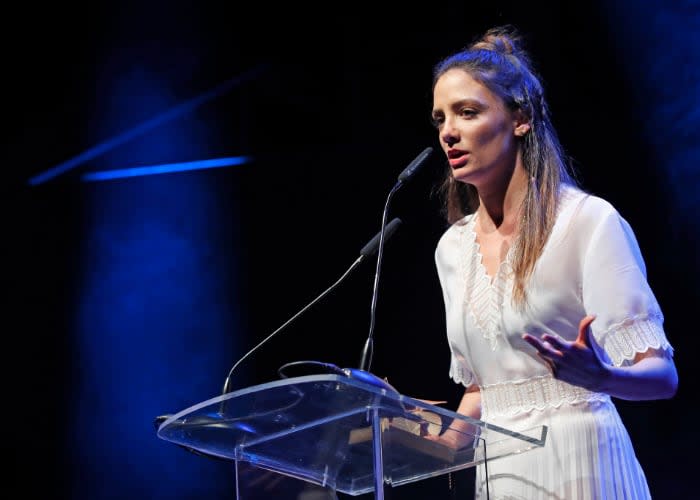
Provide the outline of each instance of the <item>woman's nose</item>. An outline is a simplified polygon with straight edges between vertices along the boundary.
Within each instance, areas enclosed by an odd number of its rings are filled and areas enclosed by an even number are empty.
[[[457,136],[450,134],[447,133],[443,134],[443,141],[450,147],[451,147],[459,141],[458,137],[455,137]]]
[[[459,135],[456,130],[452,125],[449,120],[446,120],[443,126],[441,131],[442,139],[444,143],[451,147],[459,141]]]

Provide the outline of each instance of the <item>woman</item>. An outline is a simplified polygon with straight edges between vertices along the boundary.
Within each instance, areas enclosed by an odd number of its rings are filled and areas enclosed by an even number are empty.
[[[627,432],[611,399],[644,400],[672,398],[677,389],[677,376],[672,349],[663,330],[663,315],[647,282],[645,265],[632,229],[611,204],[578,188],[573,178],[551,122],[541,84],[514,28],[502,27],[491,30],[465,50],[445,58],[434,68],[432,117],[450,167],[443,188],[447,220],[451,225],[438,242],[435,258],[445,304],[448,341],[451,352],[450,376],[466,388],[457,412],[515,431],[548,426],[546,445],[523,454],[496,459],[488,464],[488,490],[491,498],[544,499],[650,499],[648,486]],[[457,448],[464,445],[465,436],[451,429],[438,438]],[[476,497],[485,497],[487,490],[483,467],[477,471]]]

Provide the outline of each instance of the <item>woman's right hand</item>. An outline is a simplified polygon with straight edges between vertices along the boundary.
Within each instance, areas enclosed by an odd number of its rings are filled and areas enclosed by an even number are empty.
[[[454,450],[460,450],[466,448],[471,447],[474,442],[474,436],[470,434],[451,428],[449,428],[438,435],[428,434],[424,436],[427,439],[444,445]]]

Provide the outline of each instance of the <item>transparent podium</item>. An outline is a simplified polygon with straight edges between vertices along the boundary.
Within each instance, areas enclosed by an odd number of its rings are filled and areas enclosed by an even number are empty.
[[[236,464],[237,498],[248,499],[240,484],[240,475],[243,468],[260,470],[273,477],[279,475],[353,496],[374,492],[375,499],[384,499],[384,485],[398,486],[459,470],[513,454],[522,453],[545,445],[547,427],[541,427],[519,432],[501,428],[351,377],[324,374],[288,378],[243,389],[204,401],[167,418],[157,428],[158,437],[205,456],[229,460]],[[430,438],[457,427],[464,436],[465,447],[455,449]],[[285,498],[277,493],[273,498]]]

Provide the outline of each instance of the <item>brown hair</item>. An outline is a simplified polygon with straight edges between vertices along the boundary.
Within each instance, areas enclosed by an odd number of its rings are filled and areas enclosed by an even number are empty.
[[[533,68],[528,54],[522,46],[522,38],[513,26],[503,26],[490,29],[479,39],[466,48],[441,60],[433,69],[433,90],[437,81],[446,71],[456,68],[461,69],[502,99],[509,110],[520,110],[529,118],[530,129],[522,139],[521,148],[524,167],[531,178],[523,204],[519,235],[515,242],[513,265],[515,275],[513,297],[516,304],[523,305],[526,299],[525,286],[550,234],[556,215],[558,196],[562,184],[576,184],[570,164],[564,152],[550,118],[541,82]],[[479,203],[476,189],[471,185],[453,181],[451,171],[447,169],[445,179],[439,189],[443,202],[443,211],[450,224],[477,210]]]

